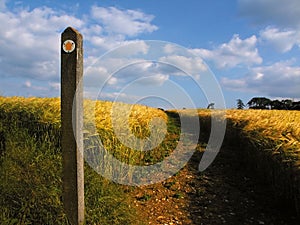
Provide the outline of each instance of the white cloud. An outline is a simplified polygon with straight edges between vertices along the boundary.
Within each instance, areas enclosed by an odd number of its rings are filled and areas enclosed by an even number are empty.
[[[105,81],[108,77],[110,71],[106,71],[103,66],[93,65],[96,60],[101,55],[108,49],[112,49],[119,45],[134,42],[136,47],[131,49],[130,54],[135,55],[147,53],[148,47],[143,41],[133,40],[128,40],[128,37],[136,36],[140,34],[154,31],[158,28],[151,24],[153,16],[134,10],[122,10],[115,8],[101,8],[102,11],[106,11],[106,17],[101,20],[97,12],[100,8],[95,6],[92,9],[94,18],[90,15],[83,15],[81,19],[61,11],[56,11],[47,7],[42,7],[31,9],[28,7],[11,10],[7,8],[4,10],[0,11],[0,21],[5,21],[0,24],[0,76],[2,80],[7,78],[13,78],[26,80],[20,84],[23,88],[27,88],[28,93],[33,93],[38,95],[38,90],[42,91],[46,90],[55,91],[59,91],[59,84],[56,82],[59,80],[60,52],[60,39],[61,33],[65,28],[71,24],[83,34],[84,38],[85,64],[85,69],[92,65],[93,68],[87,71],[87,75],[90,75],[86,81],[95,86],[94,81]],[[108,83],[113,86],[118,83],[118,79],[111,79]],[[109,18],[115,18],[111,27],[108,27],[110,22]],[[123,60],[117,59],[109,64],[117,65],[116,60]],[[40,81],[37,86],[31,81]],[[5,5],[3,1],[1,3],[2,10]],[[124,27],[124,22],[120,19],[124,19],[127,27]],[[118,32],[118,27],[124,28]],[[32,92],[30,92],[30,84],[32,88]],[[128,33],[124,32],[129,28]],[[27,79],[31,80],[26,83]]]
[[[127,44],[131,42],[135,42],[137,40],[127,40],[137,36],[144,33],[151,33],[159,28],[151,23],[154,18],[154,16],[147,14],[137,10],[123,10],[113,7],[103,8],[105,7],[91,6],[91,13],[86,19],[90,25],[83,28],[82,32],[86,40],[90,42],[94,47],[99,47],[106,51],[113,49],[123,44]],[[145,46],[141,46],[144,52],[148,50],[145,50]],[[99,54],[99,50],[96,50],[95,54]]]
[[[300,46],[300,31],[292,30],[291,29],[285,30],[279,30],[278,28],[272,27],[268,27],[266,28],[260,32],[260,39],[273,47],[278,51],[282,53],[288,52],[289,51],[296,45]]]
[[[187,55],[187,53],[191,53],[192,55],[195,54],[191,51],[188,50],[190,49],[185,49],[184,47],[177,45],[173,43],[170,43],[166,42],[165,46],[163,48],[163,52],[168,55]]]
[[[286,61],[288,62],[278,62],[272,65],[266,66],[256,67],[251,70],[245,77],[237,79],[222,78],[221,82],[223,86],[229,89],[250,92],[262,93],[263,94],[274,97],[280,97],[299,98],[300,94],[300,67],[298,66],[292,65],[293,62]]]
[[[118,79],[114,77],[111,77],[111,78],[107,80],[108,85],[112,86],[117,84],[118,83]]]
[[[175,52],[176,50],[175,46],[173,45],[175,44],[166,44],[164,48],[164,52],[167,54],[171,54]]]
[[[127,47],[123,48],[114,49],[114,55],[116,55],[121,58],[124,57],[124,58],[133,57],[140,54],[144,55],[147,54],[150,46],[144,41],[140,40],[134,40],[130,41],[123,41],[122,44]]]
[[[24,84],[24,87],[30,88],[32,85],[30,81],[26,81]]]
[[[239,11],[241,15],[251,18],[256,24],[271,25],[276,25],[284,27],[300,27],[300,7],[299,0],[242,0],[238,0],[239,7]]]
[[[27,89],[28,92],[28,90],[35,91],[40,91],[44,92],[49,90],[49,89],[43,86],[39,85],[33,85],[31,81],[27,81],[23,84],[23,88]]]
[[[61,84],[58,82],[49,82],[49,85],[50,89],[57,91],[60,90]]]
[[[84,84],[86,88],[97,88],[103,91],[119,90],[128,85],[133,85],[146,88],[149,87],[157,87],[162,85],[169,80],[171,76],[181,76],[182,78],[188,76],[185,72],[186,72],[192,75],[197,79],[201,76],[201,72],[207,72],[207,68],[203,63],[202,59],[198,57],[190,58],[176,55],[172,55],[167,57],[162,57],[157,61],[148,61],[141,58],[132,59],[124,58],[125,57],[103,59],[99,61],[95,62],[92,57],[87,60],[86,64],[91,64],[85,72],[85,77]],[[113,69],[118,67],[118,70]]]
[[[85,41],[87,41],[95,48],[90,51],[93,55],[98,55],[98,56],[102,55],[105,51],[109,51],[114,49],[123,45],[133,44],[132,49],[126,48],[127,52],[126,52],[127,55],[136,54],[146,54],[148,50],[148,47],[143,40],[128,40],[125,35],[115,34],[111,34],[109,35],[105,33],[105,29],[104,31],[99,33],[97,32],[89,31],[93,28],[84,28],[82,32],[84,37]]]
[[[108,33],[115,34],[119,34],[131,37],[136,36],[142,33],[153,32],[159,28],[151,23],[154,18],[154,16],[146,14],[140,11],[134,10],[121,10],[114,7],[105,8],[103,7],[93,6],[92,9],[91,14],[94,19],[99,20],[98,22],[104,25],[105,29]]]
[[[195,54],[198,54],[206,60],[210,60],[214,62],[219,68],[231,68],[240,65],[247,65],[249,66],[255,64],[261,64],[263,60],[262,59],[259,54],[256,46],[258,41],[255,35],[245,39],[244,40],[240,39],[239,35],[234,35],[232,39],[228,43],[224,43],[212,50],[202,49],[195,49],[193,50]]]
[[[67,25],[71,23],[79,27],[83,25],[82,21],[71,16],[57,14],[56,12],[49,8],[43,7],[45,8],[36,8],[31,11],[23,9],[14,13],[8,11],[0,12],[0,21],[5,21],[5,23],[0,23],[0,75],[5,76],[26,77],[40,79],[57,79],[58,74],[60,33]]]
[[[167,81],[169,77],[168,70],[166,69],[164,64],[149,61],[145,61],[141,59],[140,61],[136,61],[136,63],[128,64],[128,66],[124,67],[120,70],[115,73],[114,77],[118,79],[120,85],[121,84],[130,84],[136,83],[143,86],[148,85],[156,85],[160,86],[161,85],[166,81]]]
[[[102,92],[101,93],[99,97],[98,95],[99,99],[112,101],[129,102],[133,103],[138,101],[140,98],[139,96],[133,95],[126,93],[112,92],[108,93]]]
[[[110,75],[106,68],[96,64],[96,65],[87,66],[87,68],[84,72],[84,86],[89,87],[101,87],[101,84],[105,82],[110,76]]]
[[[221,84],[225,87],[230,90],[241,91],[241,90],[245,90],[246,86],[246,81],[243,79],[231,79],[226,77],[222,77],[224,78],[221,78]]]
[[[172,55],[168,56],[160,57],[159,61],[168,64],[170,64],[169,67],[175,67],[171,70],[173,70],[173,75],[178,75],[185,76],[187,75],[183,73],[187,73],[193,76],[195,76],[199,75],[202,71],[207,71],[207,67],[204,63],[202,59],[202,58],[196,56],[192,57],[185,56],[179,55]]]
[[[109,58],[94,62],[92,58],[86,61],[90,64],[85,72],[84,77],[84,84],[86,88],[96,88],[101,89],[104,87],[107,89],[119,90],[123,87],[131,83],[136,83],[143,86],[148,85],[162,85],[169,77],[168,72],[169,72],[168,68],[165,68],[166,65],[144,60],[145,59],[134,59],[134,60],[123,57],[119,58]]]
[[[158,73],[154,74],[148,74],[148,76],[146,77],[140,77],[142,78],[137,80],[137,84],[142,85],[160,86],[164,84],[165,82],[169,80],[169,75],[165,74],[161,74]]]

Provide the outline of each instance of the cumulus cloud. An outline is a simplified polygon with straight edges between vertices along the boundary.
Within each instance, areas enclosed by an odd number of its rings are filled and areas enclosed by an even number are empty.
[[[49,82],[49,84],[50,90],[59,91],[61,86],[60,82]]]
[[[258,50],[256,46],[258,41],[257,37],[254,35],[248,38],[244,39],[245,40],[240,39],[239,35],[234,35],[228,43],[224,43],[218,46],[212,50],[202,49],[193,49],[194,53],[198,54],[206,60],[213,61],[217,67],[222,68],[231,68],[240,65],[247,65],[249,66],[255,64],[261,64],[263,60],[260,56]]]
[[[31,81],[27,81],[21,86],[26,89],[27,89],[28,92],[28,90],[35,91],[39,91],[44,92],[49,90],[48,88],[43,86],[37,85],[38,84],[33,85]]]
[[[23,85],[24,85],[24,87],[28,88],[32,87],[32,85],[30,81],[26,81]]]
[[[221,81],[222,85],[227,88],[232,90],[247,91],[259,93],[263,93],[269,96],[275,97],[279,97],[300,98],[300,67],[292,64],[294,62],[288,61],[286,62],[278,62],[271,65],[267,66],[254,67],[245,77],[237,79],[222,78]]]
[[[165,56],[160,58],[159,61],[169,64],[170,67],[173,67],[173,70],[178,70],[171,73],[174,75],[181,75],[186,76],[185,72],[186,73],[190,75],[195,76],[199,75],[202,71],[207,71],[207,67],[204,63],[201,57],[193,57],[178,55],[168,55],[170,56]]]
[[[141,85],[146,86],[144,85],[151,86],[160,86],[164,84],[165,82],[169,80],[169,75],[165,74],[162,74],[157,73],[153,74],[147,74],[149,75],[145,77],[141,77],[141,78],[136,80],[136,83],[139,85]]]
[[[15,13],[8,11],[0,12],[0,21],[5,21],[5,23],[0,23],[0,58],[1,76],[9,76],[24,77],[40,79],[57,79],[58,74],[60,33],[69,23],[71,23],[78,27],[82,26],[83,22],[75,17],[64,15],[60,15],[50,8],[45,7],[41,8],[36,8],[31,11],[23,9]]]
[[[92,6],[90,15],[86,17],[86,19],[90,25],[83,27],[82,32],[87,40],[95,47],[99,47],[105,50],[110,50],[122,44],[127,43],[134,40],[129,40],[141,34],[146,33],[151,33],[159,28],[151,23],[155,16],[136,10],[122,10],[115,7],[108,7],[108,8],[96,6]]]
[[[136,47],[130,50],[131,55],[147,54],[148,46],[142,41],[129,39],[140,34],[154,31],[158,28],[151,23],[154,17],[137,10],[121,10],[114,7],[106,8],[95,6],[91,7],[91,14],[82,16],[81,18],[71,15],[63,11],[56,11],[50,7],[24,8],[21,7],[15,10],[11,10],[5,6],[5,2],[1,0],[0,9],[0,21],[6,21],[0,24],[0,76],[2,80],[13,78],[25,81],[22,86],[24,88],[37,90],[45,90],[37,87],[43,85],[48,90],[57,92],[59,88],[57,81],[59,80],[60,52],[60,39],[61,33],[70,23],[74,27],[80,30],[84,37],[85,59],[85,69],[94,64],[94,61],[106,51],[119,45],[134,42]],[[110,71],[106,71],[104,67],[95,65],[87,70],[87,75],[90,75],[86,81],[95,87],[93,76],[97,77],[97,81],[105,81],[108,77]],[[114,85],[118,83],[118,79],[112,79],[107,83]],[[44,82],[37,85],[33,85],[33,80]],[[117,59],[110,65],[117,65],[115,61],[123,59]]]
[[[169,43],[165,45],[164,48],[164,52],[167,54],[171,54],[175,53],[177,49],[176,48],[174,45],[175,44],[171,44]]]
[[[221,78],[221,84],[225,87],[230,90],[239,91],[244,90],[244,92],[247,85],[245,80],[243,79],[231,79],[226,77],[222,77],[224,78]]]
[[[127,47],[123,48],[114,49],[114,55],[118,56],[118,58],[122,58],[123,57],[125,58],[132,57],[130,58],[135,57],[141,56],[147,54],[150,47],[145,41],[141,40],[129,40],[131,41],[126,40],[121,43],[125,46]]]
[[[121,57],[123,58],[111,58],[103,60],[98,61],[94,64],[92,59],[88,60],[91,65],[87,69],[84,75],[84,84],[85,88],[90,94],[94,93],[94,97],[99,91],[107,93],[114,91],[114,92],[122,90],[122,88],[128,85],[132,85],[141,87],[145,88],[150,87],[155,87],[163,85],[169,78],[169,74],[171,69],[167,65],[150,61],[146,61],[142,59],[138,59],[132,60],[127,58]],[[115,70],[115,65],[118,65],[118,70]]]
[[[99,20],[99,23],[103,24],[106,32],[113,34],[118,34],[127,36],[131,37],[136,36],[142,33],[153,32],[159,28],[151,23],[155,16],[146,14],[140,11],[134,10],[121,10],[114,7],[105,8],[103,7],[93,6],[91,12],[92,18]]]
[[[300,44],[300,31],[290,29],[282,30],[279,29],[274,27],[268,27],[266,28],[260,32],[260,39],[268,45],[272,46],[274,48],[281,53],[284,53],[289,51],[295,46],[299,46]]]
[[[105,67],[103,67],[100,65],[92,65],[94,66],[90,66],[85,69],[84,74],[84,86],[87,87],[98,87],[100,88],[103,83],[107,81],[107,80],[110,76],[110,74]]]
[[[139,84],[143,86],[150,86],[154,85],[155,86],[159,86],[169,79],[169,72],[170,72],[167,67],[167,65],[155,62],[149,61],[144,61],[140,60],[135,63],[130,64],[127,66],[118,71],[112,76],[119,80],[117,81],[123,86],[127,84],[132,84],[134,83]]]
[[[291,50],[295,46],[299,46],[300,40],[300,7],[299,0],[288,0],[284,1],[278,0],[238,0],[239,15],[249,18],[255,25],[262,26],[268,26],[260,31],[260,39],[263,44],[270,46],[280,53],[285,53]]]
[[[238,0],[239,8],[239,13],[243,16],[248,17],[253,20],[254,23],[260,25],[277,25],[283,27],[300,27],[300,7],[299,0],[284,0],[286,1],[278,0]]]
[[[97,96],[103,100],[113,101],[128,102],[135,103],[136,101],[137,103],[140,98],[140,97],[136,95],[132,95],[127,93],[113,92],[101,92],[100,96]]]
[[[169,75],[159,72],[162,70],[155,66],[150,62],[145,61],[141,61],[134,64],[130,64],[127,66],[112,74],[107,74],[107,70],[105,68],[97,67],[93,67],[94,71],[91,71],[90,75],[85,77],[84,87],[86,93],[85,95],[92,98],[97,98],[109,100],[114,100],[120,94],[117,101],[131,102],[140,98],[139,96],[143,95],[145,91],[162,86],[165,82],[169,80]]]

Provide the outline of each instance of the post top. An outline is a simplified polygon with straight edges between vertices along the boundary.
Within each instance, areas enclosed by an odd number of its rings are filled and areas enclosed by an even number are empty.
[[[65,33],[76,33],[74,34],[79,35],[81,36],[82,35],[78,32],[80,31],[78,31],[74,28],[72,27],[68,27],[62,32]]]

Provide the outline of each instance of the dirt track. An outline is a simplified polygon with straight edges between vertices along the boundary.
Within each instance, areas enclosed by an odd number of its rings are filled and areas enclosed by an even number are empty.
[[[298,221],[288,209],[284,209],[277,204],[269,194],[270,192],[266,186],[249,177],[243,172],[242,167],[234,155],[232,149],[223,148],[213,163],[207,170],[202,173],[198,172],[197,167],[201,157],[200,151],[195,153],[193,157],[187,165],[176,175],[161,183],[143,187],[136,188],[130,192],[134,202],[134,206],[138,211],[141,218],[146,218],[148,224],[181,224],[185,225],[192,224],[198,225],[203,224],[235,224],[240,225],[245,224],[254,224],[283,225],[281,224],[296,225]]]

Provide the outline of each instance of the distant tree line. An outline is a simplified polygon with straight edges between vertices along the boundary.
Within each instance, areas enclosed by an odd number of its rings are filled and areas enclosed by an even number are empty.
[[[263,97],[253,97],[247,104],[250,110],[251,109],[260,109],[287,110],[300,110],[300,101],[294,101],[290,99],[278,100],[271,100],[267,98]],[[245,106],[241,99],[237,99],[237,108],[239,109],[243,109]]]

